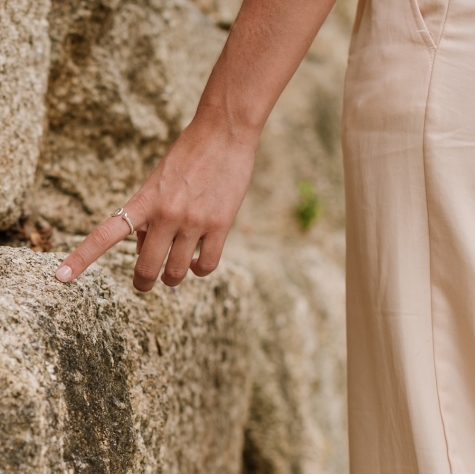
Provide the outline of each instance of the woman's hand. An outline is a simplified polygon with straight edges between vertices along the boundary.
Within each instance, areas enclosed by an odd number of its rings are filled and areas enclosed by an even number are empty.
[[[161,278],[166,285],[177,286],[184,278],[189,268],[198,276],[205,276],[212,272],[218,265],[226,237],[248,188],[253,168],[257,136],[251,139],[233,130],[224,118],[213,112],[214,120],[202,119],[200,115],[186,128],[137,193],[123,207],[138,234],[137,248],[138,258],[135,266],[134,287],[143,292],[151,290],[159,275],[163,263],[169,251],[167,263]],[[110,248],[127,236],[131,230],[124,219],[111,217],[88,235],[82,244],[61,264],[56,274],[58,279],[65,282],[73,280]],[[192,259],[199,240],[201,245],[198,259]]]
[[[135,269],[134,284],[139,291],[149,291],[158,277],[163,262],[170,251],[162,281],[173,287],[181,282],[190,267],[197,276],[208,275],[218,264],[226,236],[243,199],[250,180],[258,137],[277,99],[303,58],[321,25],[336,0],[244,0],[239,14],[232,28],[225,46],[211,74],[200,101],[197,114],[191,125],[185,130],[139,191],[124,207],[138,234],[138,258]],[[128,235],[129,227],[123,218],[112,217],[92,232],[85,240],[60,266],[55,276],[62,281],[69,281],[75,278],[108,249]],[[200,239],[202,243],[199,258],[192,261],[194,251]]]

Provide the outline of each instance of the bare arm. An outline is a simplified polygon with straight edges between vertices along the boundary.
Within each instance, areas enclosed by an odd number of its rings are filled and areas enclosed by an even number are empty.
[[[173,287],[181,282],[189,268],[200,277],[212,272],[218,264],[227,234],[242,202],[250,181],[258,139],[267,118],[279,96],[299,65],[335,0],[244,0],[238,17],[232,28],[226,44],[211,74],[192,122],[182,133],[140,189],[123,207],[137,230],[139,256],[135,267],[134,286],[141,291],[148,291],[153,287],[169,250],[169,256],[161,281]],[[127,236],[130,228],[122,218],[111,217],[87,236],[85,240],[59,267],[57,277],[62,281],[72,281],[107,250]],[[193,259],[194,250],[201,239],[200,258]]]

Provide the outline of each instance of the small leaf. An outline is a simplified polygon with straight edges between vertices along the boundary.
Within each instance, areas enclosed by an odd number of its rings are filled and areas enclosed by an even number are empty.
[[[298,187],[300,195],[300,199],[296,210],[302,230],[306,231],[310,229],[320,216],[322,206],[320,200],[315,191],[311,182],[303,181],[299,183]]]

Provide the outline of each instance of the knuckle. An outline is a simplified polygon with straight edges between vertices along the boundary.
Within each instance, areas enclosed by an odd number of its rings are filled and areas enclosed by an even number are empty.
[[[223,219],[221,217],[217,216],[210,216],[208,220],[207,226],[211,231],[216,232],[220,230],[225,227],[225,223]]]
[[[161,208],[158,213],[158,216],[161,221],[167,222],[174,223],[181,220],[182,216],[182,212],[180,208],[178,206],[174,205],[169,205],[171,206],[161,207]]]
[[[135,274],[141,279],[147,281],[154,281],[156,280],[158,276],[158,272],[153,268],[147,265],[141,264],[142,263],[137,263],[135,269]]]
[[[186,215],[186,216],[184,220],[186,227],[191,228],[195,228],[200,227],[202,223],[202,219],[200,215],[195,212],[191,212]]]
[[[90,237],[94,244],[101,248],[108,246],[113,239],[113,234],[110,228],[104,225],[94,229],[90,235]]]
[[[150,200],[147,195],[142,192],[138,192],[138,193],[134,195],[131,201],[131,203],[134,207],[136,211],[144,217],[146,218],[148,215],[150,208]]]

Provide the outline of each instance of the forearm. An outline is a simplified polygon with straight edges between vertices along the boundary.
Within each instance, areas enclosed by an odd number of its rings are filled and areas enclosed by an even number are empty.
[[[244,0],[239,14],[232,28],[225,46],[212,72],[199,104],[196,119],[206,122],[216,121],[220,126],[224,124],[230,132],[241,137],[245,140],[252,141],[254,137],[258,137],[267,118],[275,103],[305,55],[319,29],[333,6],[335,0]]]

